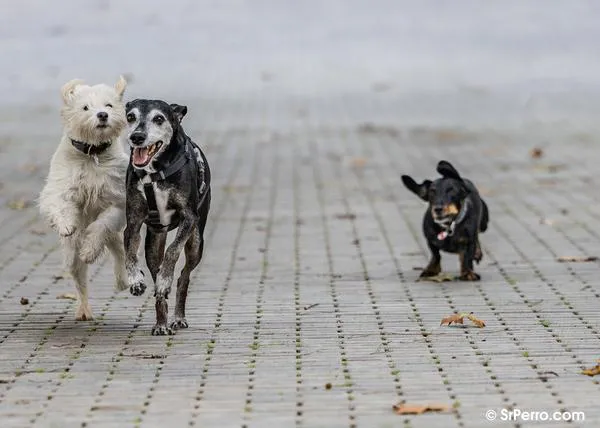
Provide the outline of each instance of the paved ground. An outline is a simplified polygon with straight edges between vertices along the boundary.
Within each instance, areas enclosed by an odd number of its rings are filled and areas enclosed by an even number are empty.
[[[557,256],[600,256],[600,196],[596,171],[600,158],[596,123],[598,70],[596,3],[539,8],[537,2],[504,2],[501,7],[481,9],[466,1],[451,9],[434,2],[404,3],[394,1],[339,3],[253,3],[173,2],[169,14],[163,1],[125,3],[123,11],[107,0],[91,3],[87,14],[73,1],[52,5],[34,1],[15,3],[0,16],[0,277],[0,416],[3,427],[160,427],[374,427],[599,426],[599,380],[579,374],[600,359],[599,262],[557,263]],[[63,273],[56,237],[40,223],[34,204],[60,133],[57,88],[76,75],[92,81],[115,79],[119,72],[129,72],[129,97],[156,94],[191,106],[185,125],[206,152],[214,173],[214,200],[208,229],[206,258],[194,276],[188,306],[189,329],[167,339],[149,336],[155,318],[151,293],[141,298],[113,293],[110,260],[92,269],[91,300],[97,319],[88,323],[74,323],[75,302],[56,297],[75,290]],[[425,206],[401,185],[400,174],[408,173],[420,179],[433,176],[435,164],[444,157],[478,184],[491,210],[491,227],[482,237],[481,283],[435,283],[415,281],[429,256],[419,227]],[[506,421],[487,422],[485,411],[504,409],[585,412],[586,423]],[[403,400],[416,404],[439,403],[451,407],[450,413],[396,416],[391,406]],[[487,326],[439,327],[443,316],[472,310]],[[458,273],[457,256],[443,257],[446,272]],[[534,160],[528,154],[534,145],[543,148],[543,158]],[[100,55],[113,55],[114,61],[99,60]]]

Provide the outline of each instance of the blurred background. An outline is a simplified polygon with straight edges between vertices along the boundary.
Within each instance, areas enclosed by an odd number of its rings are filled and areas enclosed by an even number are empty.
[[[131,81],[127,97],[158,97],[192,106],[190,117],[201,127],[230,126],[232,121],[249,127],[269,116],[269,127],[287,126],[299,116],[318,114],[322,121],[341,122],[338,106],[353,105],[353,113],[344,115],[343,120],[386,122],[401,126],[424,125],[467,126],[525,129],[551,125],[578,129],[596,127],[600,91],[600,3],[593,1],[550,1],[520,0],[485,2],[475,0],[439,1],[362,0],[288,1],[105,0],[45,2],[41,0],[3,1],[0,17],[0,131],[12,133],[24,123],[30,131],[50,113],[49,127],[58,133],[58,90],[63,83],[77,76],[91,82],[113,82],[121,72]]]

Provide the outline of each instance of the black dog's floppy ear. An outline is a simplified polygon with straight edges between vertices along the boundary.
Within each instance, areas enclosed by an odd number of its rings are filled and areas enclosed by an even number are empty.
[[[172,104],[170,105],[173,110],[176,119],[180,122],[181,122],[187,112],[187,106],[184,106],[176,104]]]
[[[462,181],[462,179],[460,175],[456,169],[448,162],[444,160],[443,160],[438,163],[436,171],[440,174],[446,178],[450,178]]]
[[[407,188],[418,196],[424,201],[428,201],[428,195],[429,189],[433,181],[427,180],[423,181],[423,183],[419,184],[416,183],[413,178],[407,175],[402,175],[402,179],[403,183]]]

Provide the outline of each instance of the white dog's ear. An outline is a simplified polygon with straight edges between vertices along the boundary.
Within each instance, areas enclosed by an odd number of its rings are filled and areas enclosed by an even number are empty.
[[[67,104],[73,99],[75,89],[84,83],[84,81],[80,79],[73,79],[65,84],[61,89],[61,93],[64,103]]]
[[[176,104],[170,104],[170,105],[173,110],[175,117],[180,123],[187,112],[187,106],[184,106]]]
[[[123,95],[125,91],[127,84],[127,82],[123,76],[121,75],[119,79],[115,85],[115,90],[120,99]]]

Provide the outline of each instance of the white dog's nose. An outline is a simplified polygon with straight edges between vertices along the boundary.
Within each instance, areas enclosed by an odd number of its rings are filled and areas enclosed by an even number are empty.
[[[97,114],[97,118],[102,122],[106,122],[108,119],[108,113],[104,112],[98,112]]]

